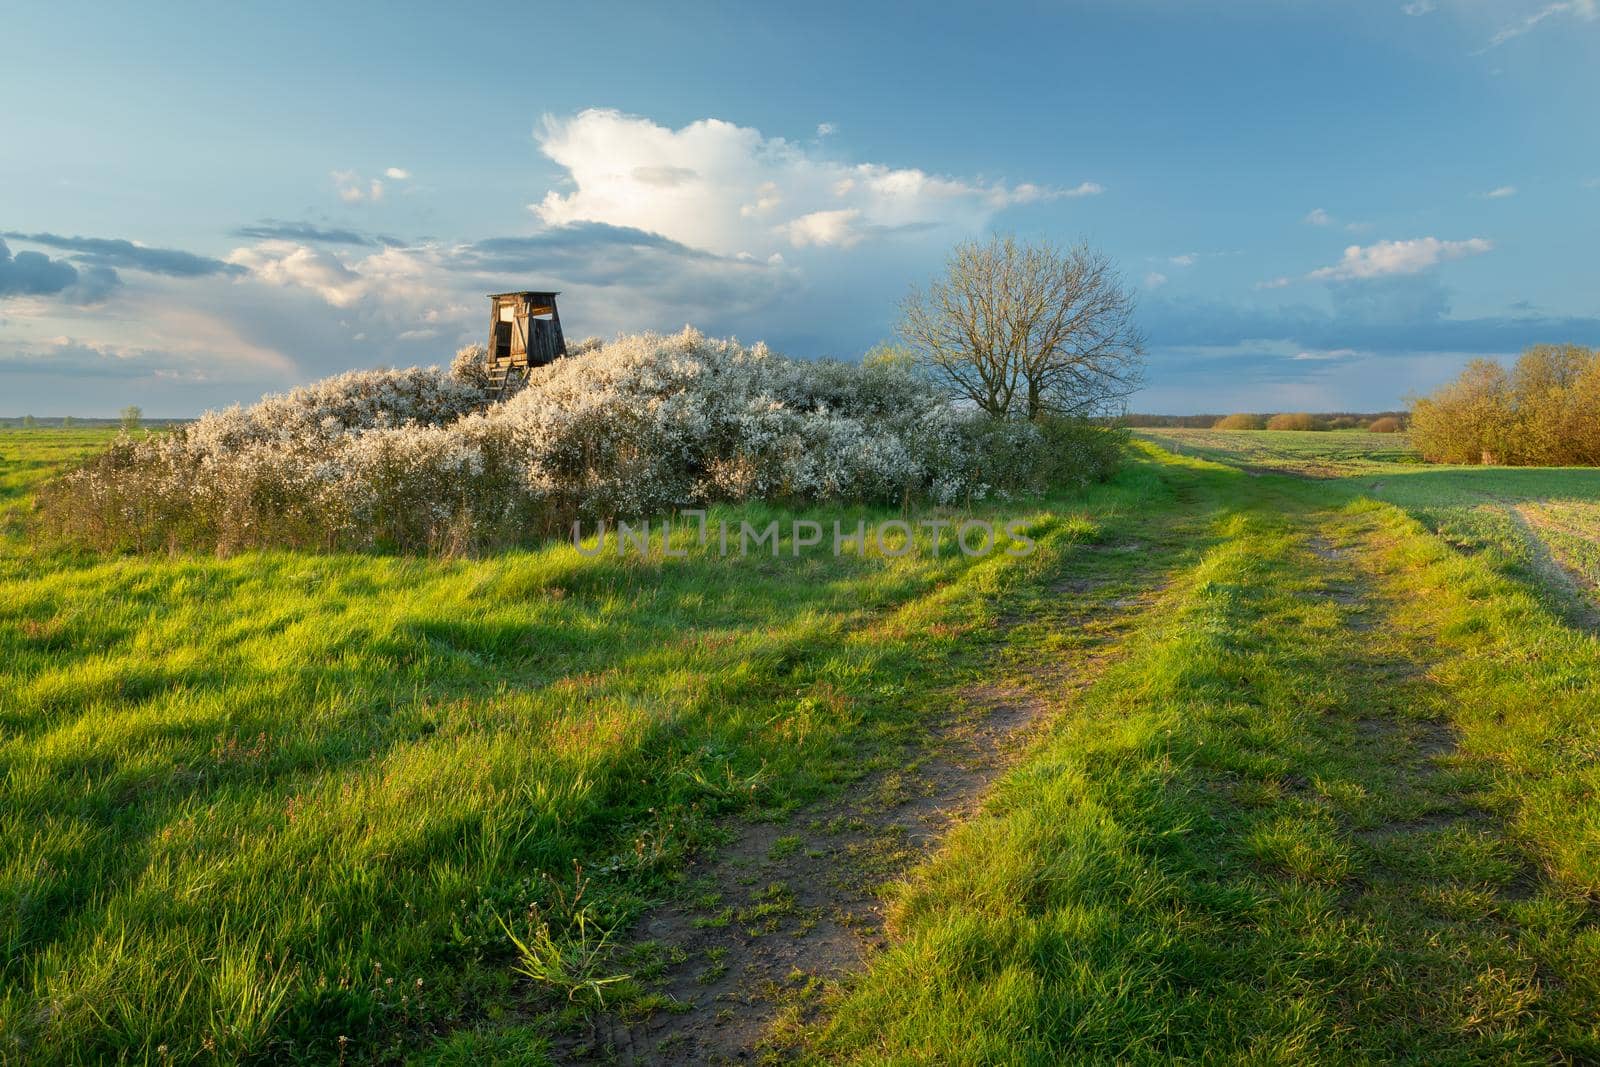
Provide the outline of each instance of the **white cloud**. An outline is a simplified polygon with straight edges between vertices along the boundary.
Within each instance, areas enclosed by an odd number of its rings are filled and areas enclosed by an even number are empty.
[[[1192,268],[1206,260],[1227,258],[1242,255],[1241,250],[1218,250],[1216,251],[1193,251],[1177,254],[1147,257],[1151,262],[1184,269]]]
[[[1329,227],[1340,223],[1338,219],[1320,206],[1307,213],[1302,220],[1305,224],[1321,227]],[[1341,224],[1343,229],[1349,232],[1364,232],[1372,229],[1372,223],[1363,221],[1349,221]]]
[[[447,356],[456,345],[477,338],[485,311],[483,293],[543,286],[563,291],[563,318],[578,336],[694,323],[745,325],[780,292],[794,291],[797,276],[776,254],[765,262],[720,257],[672,243],[656,235],[593,224],[582,224],[524,236],[495,238],[471,243],[433,242],[354,253],[283,240],[268,240],[235,249],[228,261],[249,271],[235,286],[230,301],[251,300],[275,305],[270,328],[275,336],[300,331],[317,336],[280,345],[283,350],[314,356],[372,361],[421,358],[428,363]],[[817,240],[849,241],[849,229],[815,223]],[[369,342],[356,351],[343,348],[359,329]]]
[[[1463,241],[1442,241],[1433,237],[1397,241],[1381,241],[1369,246],[1352,245],[1347,247],[1339,264],[1312,271],[1307,277],[1311,279],[1337,281],[1419,273],[1442,262],[1482,254],[1492,250],[1493,243],[1483,238],[1473,238]]]
[[[857,208],[812,212],[785,224],[785,231],[793,244],[798,247],[813,245],[834,245],[847,248],[859,242],[862,236],[858,226],[861,214]]]
[[[740,205],[740,215],[748,218],[768,215],[784,201],[775,182],[767,182],[757,189],[757,196],[754,202]],[[835,195],[844,196],[843,191]]]
[[[406,316],[439,321],[438,301],[448,298],[434,249],[385,248],[347,263],[330,251],[290,241],[270,240],[234,250],[227,261],[246,268],[253,279],[272,286],[310,291],[329,306],[344,309],[364,303],[373,308],[390,308]]]
[[[1401,9],[1405,15],[1415,17],[1425,16],[1437,9],[1434,0],[1413,0],[1413,2],[1404,4]]]
[[[569,118],[546,117],[536,135],[545,154],[569,173],[571,191],[551,191],[531,209],[549,226],[596,222],[657,233],[688,246],[730,256],[746,253],[763,259],[788,246],[845,246],[892,233],[941,230],[963,236],[985,228],[994,214],[1011,205],[1101,192],[1103,187],[1088,181],[1070,190],[952,178],[878,164],[848,164],[822,158],[793,143],[718,119],[703,119],[676,130],[612,110],[587,110]]]
[[[1507,185],[1498,187],[1487,192],[1481,195],[1485,198],[1493,199],[1508,198],[1516,195],[1517,189],[1513,186]]]
[[[1071,198],[1100,195],[1105,191],[1105,186],[1095,182],[1086,181],[1070,189],[1063,190],[1056,194],[1048,194],[1051,199],[1055,195]],[[1035,186],[1023,185],[1017,188],[1016,193],[1020,195],[1025,190],[1035,190]]]
[[[398,182],[402,182],[411,177],[411,172],[401,167],[391,167],[382,173],[385,178],[392,178]]]
[[[294,242],[273,240],[236,250],[228,257],[228,261],[247,268],[253,276],[269,284],[311,290],[333,307],[348,307],[363,296],[367,287],[360,275],[350,269],[332,253]]]
[[[1159,272],[1150,272],[1145,276],[1144,283],[1146,288],[1153,289],[1158,288],[1167,283],[1169,279],[1166,275]]]
[[[1494,35],[1486,47],[1473,54],[1481,55],[1513,39],[1529,33],[1546,20],[1559,15],[1568,15],[1584,21],[1593,21],[1600,17],[1600,0],[1557,0],[1517,22],[1503,28]]]
[[[384,187],[382,180],[374,179],[368,181],[362,178],[354,171],[335,171],[331,174],[337,193],[341,199],[350,203],[365,201],[377,201],[383,199]]]
[[[1270,280],[1256,283],[1256,289],[1278,289],[1288,287],[1291,283],[1291,279],[1281,276]]]
[[[836,132],[836,127],[833,123],[827,122],[819,123],[816,129],[816,133],[819,138],[824,138],[830,136]]]

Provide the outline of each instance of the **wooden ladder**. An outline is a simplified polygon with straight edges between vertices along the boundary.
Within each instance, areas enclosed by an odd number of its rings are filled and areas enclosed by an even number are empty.
[[[510,362],[496,362],[491,365],[489,372],[489,382],[487,391],[491,399],[497,402],[503,400],[526,379],[527,369],[514,367]]]

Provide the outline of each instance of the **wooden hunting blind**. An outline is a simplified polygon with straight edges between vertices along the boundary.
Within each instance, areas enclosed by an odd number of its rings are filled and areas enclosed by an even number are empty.
[[[497,393],[505,393],[509,386],[522,383],[532,368],[543,366],[567,353],[555,300],[557,292],[523,291],[490,295],[492,306],[491,329],[488,354],[491,389]]]

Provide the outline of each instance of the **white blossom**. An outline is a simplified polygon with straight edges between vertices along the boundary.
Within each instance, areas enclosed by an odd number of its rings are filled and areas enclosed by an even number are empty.
[[[554,531],[574,517],[640,517],[680,507],[739,500],[893,502],[919,496],[943,505],[1036,486],[1045,444],[1038,428],[957,410],[933,386],[895,367],[799,361],[687,329],[673,335],[642,334],[575,346],[570,356],[533,371],[525,387],[504,402],[488,403],[482,347],[462,349],[451,368],[355,371],[206,416],[169,434],[120,440],[105,459],[78,472],[64,485],[106,523],[140,531],[139,540],[191,544],[208,539],[222,549],[284,543],[441,549]]]

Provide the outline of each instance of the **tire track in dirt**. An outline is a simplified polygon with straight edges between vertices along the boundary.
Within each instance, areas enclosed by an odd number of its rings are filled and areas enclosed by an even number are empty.
[[[1596,601],[1596,587],[1581,572],[1565,565],[1544,540],[1538,530],[1547,523],[1561,530],[1560,524],[1551,522],[1527,504],[1508,504],[1505,511],[1528,548],[1533,569],[1541,581],[1561,595],[1568,619],[1591,631],[1600,630],[1600,605]]]
[[[644,984],[674,1006],[641,1016],[605,1015],[580,1039],[567,1038],[553,1051],[565,1062],[726,1063],[755,1059],[780,1011],[804,1022],[815,1016],[823,987],[862,966],[867,955],[885,945],[883,888],[935,851],[950,827],[974,815],[991,784],[1008,768],[1065,695],[1086,685],[1120,651],[1124,638],[1165,586],[1164,573],[1151,564],[1142,544],[1084,545],[1070,559],[1041,611],[1009,624],[1072,628],[1067,644],[1047,667],[1024,682],[977,684],[958,693],[958,709],[906,758],[904,767],[867,777],[844,798],[827,802],[780,824],[731,822],[734,841],[689,865],[684,897],[654,909],[633,927],[623,942],[659,944],[664,968]],[[1134,575],[1108,579],[1098,574],[1104,552],[1144,564]]]
[[[1341,624],[1356,651],[1349,657],[1350,697],[1321,728],[1325,744],[1341,749],[1344,780],[1317,783],[1319,791],[1353,846],[1354,868],[1340,899],[1340,909],[1408,962],[1406,969],[1361,975],[1363,1026],[1385,1026],[1392,1005],[1428,1000],[1441,1049],[1452,1047],[1461,1032],[1493,1026],[1505,1003],[1517,1001],[1530,1011],[1554,978],[1529,950],[1511,916],[1538,891],[1539,874],[1511,843],[1503,815],[1484,806],[1474,761],[1461,750],[1459,734],[1446,717],[1449,701],[1431,672],[1432,643],[1426,633],[1403,626],[1397,605],[1383,589],[1372,528],[1337,520],[1341,546],[1334,546],[1319,528],[1307,545],[1324,566],[1323,592],[1341,606]],[[1373,1050],[1384,1048],[1375,1029]],[[1469,955],[1476,973],[1462,966]]]

